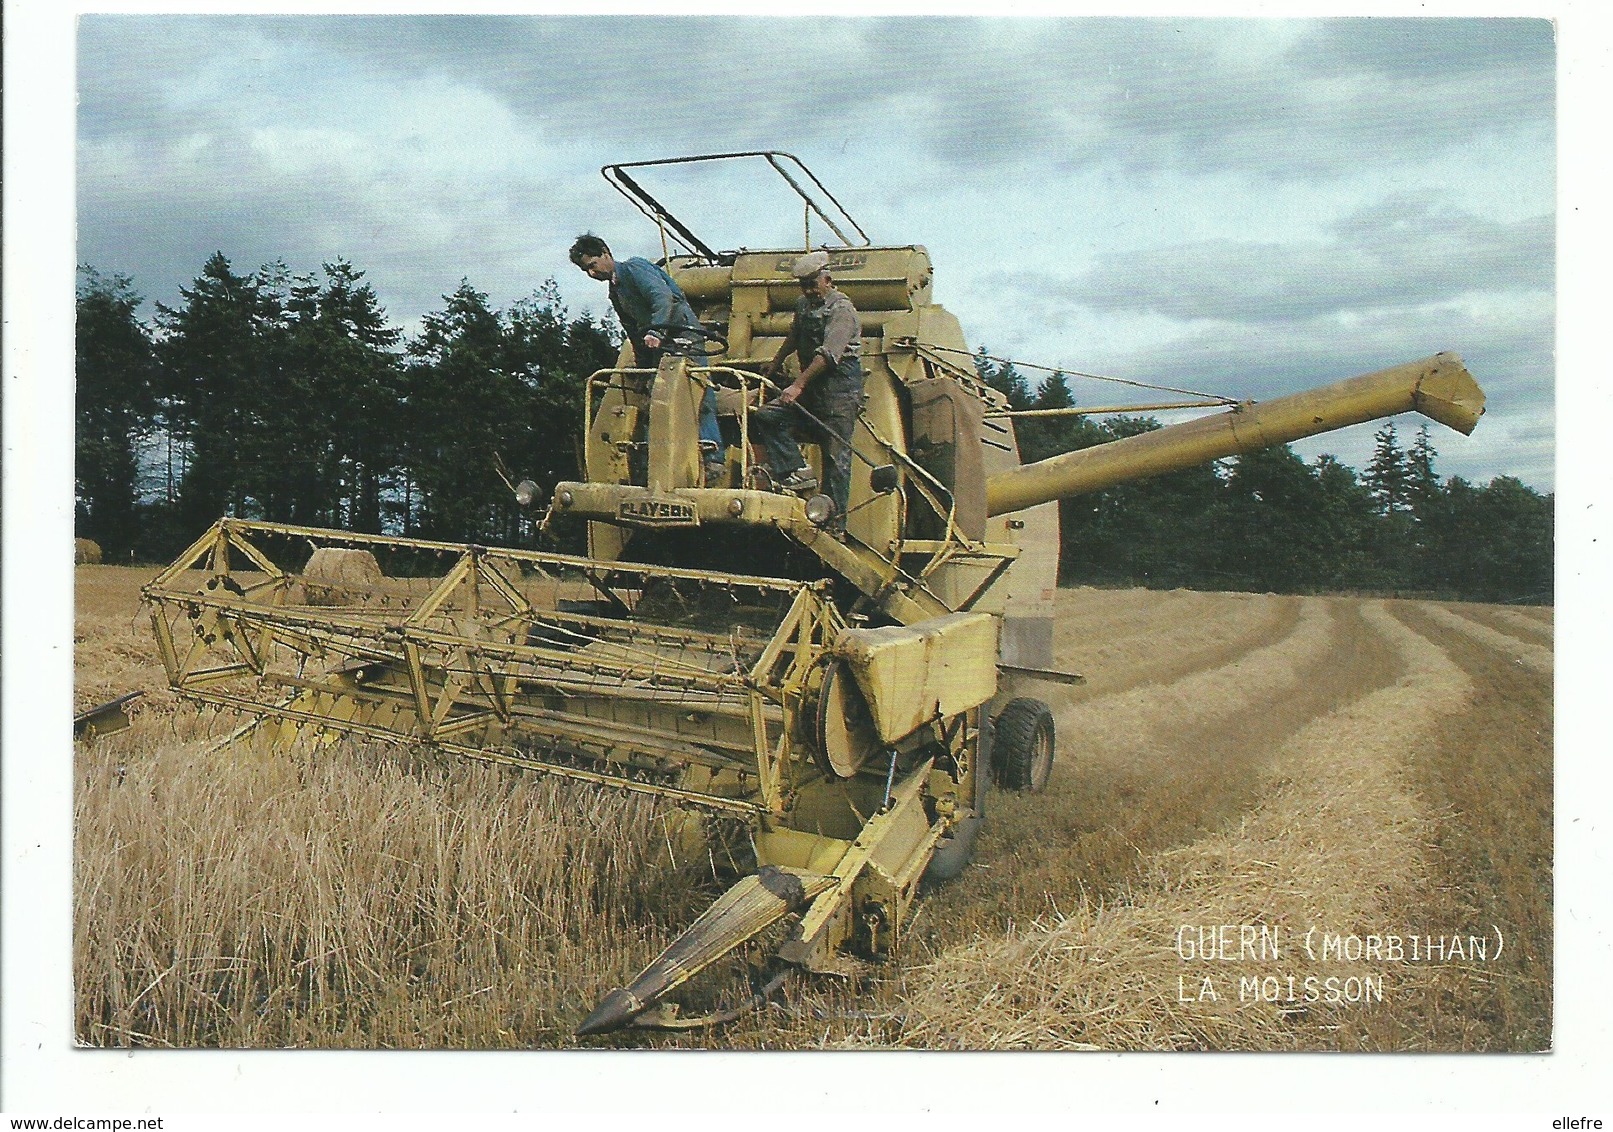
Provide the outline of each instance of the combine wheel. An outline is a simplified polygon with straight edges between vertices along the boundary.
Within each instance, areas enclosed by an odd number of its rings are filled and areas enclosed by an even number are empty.
[[[961,874],[973,859],[976,841],[983,823],[983,817],[977,814],[962,819],[952,833],[940,841],[923,875],[926,884],[940,884],[954,879]]]
[[[999,786],[1009,790],[1039,792],[1047,785],[1053,760],[1055,743],[1054,721],[1050,708],[1044,702],[1031,698],[1018,698],[1011,701],[995,719],[991,760],[993,776]]]
[[[973,860],[976,842],[985,820],[987,788],[992,776],[984,763],[978,762],[976,756],[989,756],[991,721],[981,711],[979,722],[981,726],[980,745],[969,753],[972,770],[972,812],[959,820],[951,832],[940,840],[923,876],[925,884],[934,886],[953,880],[962,873]]]

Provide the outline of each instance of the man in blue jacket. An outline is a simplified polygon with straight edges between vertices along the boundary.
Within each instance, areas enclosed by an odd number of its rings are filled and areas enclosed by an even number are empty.
[[[700,330],[700,324],[682,290],[662,268],[640,256],[617,261],[605,241],[589,232],[577,237],[569,252],[571,261],[593,279],[609,283],[609,300],[633,349],[636,367],[654,369],[660,360],[666,327],[685,327]],[[707,486],[716,486],[727,476],[721,456],[722,443],[717,421],[715,388],[708,384],[699,412],[699,433]],[[692,360],[697,364],[705,364],[704,350],[700,348]]]

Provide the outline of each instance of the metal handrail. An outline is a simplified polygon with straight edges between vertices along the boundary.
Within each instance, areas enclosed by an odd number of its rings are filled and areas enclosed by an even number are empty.
[[[670,227],[676,241],[691,253],[715,262],[721,257],[631,176],[625,170],[759,157],[765,160],[803,201],[810,213],[816,214],[846,247],[871,246],[871,238],[821,181],[798,157],[783,151],[764,150],[729,152],[611,164],[601,167],[601,175],[643,214],[664,230]],[[855,231],[860,243],[848,236],[838,221],[827,212],[809,190],[782,162],[791,163],[832,206],[841,221]]]

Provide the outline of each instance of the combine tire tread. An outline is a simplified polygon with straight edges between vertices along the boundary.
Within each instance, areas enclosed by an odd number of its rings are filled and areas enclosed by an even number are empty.
[[[1051,709],[1042,701],[1030,698],[1018,698],[1011,701],[995,719],[991,761],[993,776],[999,787],[1008,790],[1038,792],[1045,788],[1050,775],[1055,743],[1055,728]]]

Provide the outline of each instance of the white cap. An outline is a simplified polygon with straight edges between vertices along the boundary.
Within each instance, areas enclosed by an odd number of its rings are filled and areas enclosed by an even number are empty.
[[[818,251],[804,255],[795,261],[792,270],[793,276],[798,279],[812,279],[828,268],[830,256],[826,251]]]

